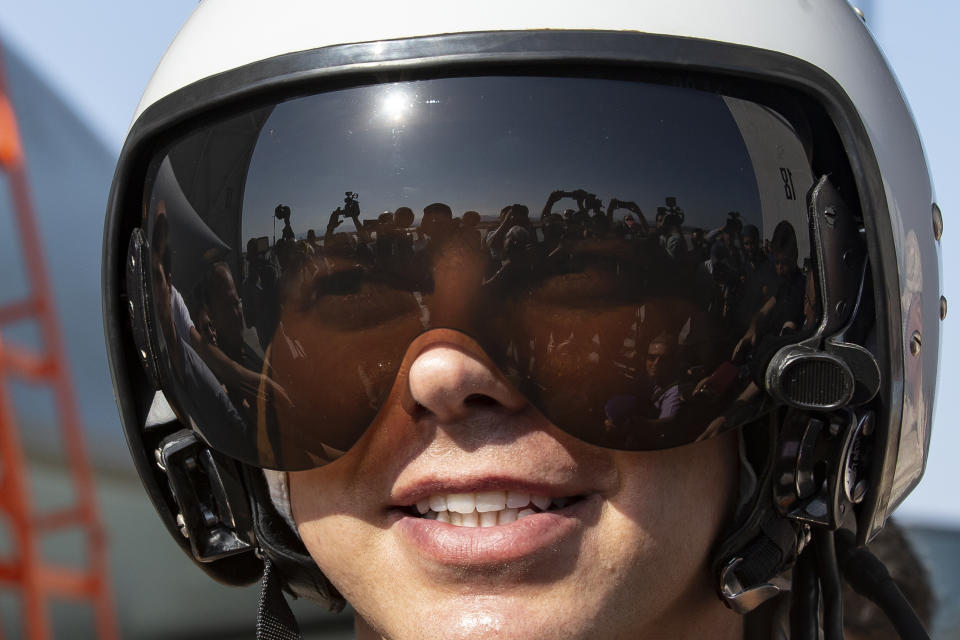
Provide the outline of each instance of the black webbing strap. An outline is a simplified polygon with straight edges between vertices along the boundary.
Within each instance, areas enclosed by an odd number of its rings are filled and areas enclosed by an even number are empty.
[[[743,586],[755,586],[766,582],[777,573],[782,564],[784,554],[779,546],[770,538],[762,534],[757,536],[751,544],[743,553],[744,562],[734,571]]]
[[[280,581],[274,572],[273,566],[268,558],[264,556],[264,569],[258,611],[256,629],[256,640],[303,640],[299,627],[283,594]]]
[[[797,544],[795,530],[785,519],[771,516],[760,528],[760,532],[742,552],[743,561],[735,573],[743,586],[752,587],[766,582],[783,571],[793,560]]]
[[[815,550],[809,546],[799,557],[792,571],[792,582],[790,616],[790,640],[819,640],[819,621],[820,589],[817,573]]]

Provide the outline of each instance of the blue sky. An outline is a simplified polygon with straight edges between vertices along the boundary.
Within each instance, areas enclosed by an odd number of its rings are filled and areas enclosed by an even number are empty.
[[[913,521],[947,521],[960,525],[960,502],[955,499],[955,458],[960,452],[960,432],[952,422],[950,401],[956,381],[960,380],[960,279],[953,275],[960,272],[959,230],[954,228],[951,213],[960,207],[960,187],[955,177],[960,169],[955,151],[960,147],[960,131],[955,118],[960,92],[955,76],[960,53],[955,30],[960,21],[960,3],[943,0],[875,0],[860,2],[869,24],[894,67],[921,130],[945,222],[943,246],[944,293],[954,306],[943,326],[940,379],[928,469],[924,481],[898,512]],[[166,47],[197,2],[193,0],[168,0],[152,3],[94,0],[80,3],[2,0],[0,4],[0,38],[18,50],[77,110],[113,152],[118,152],[141,92]]]
[[[331,210],[341,202],[345,189],[360,190],[360,208],[366,218],[405,205],[417,212],[428,202],[441,201],[451,206],[457,215],[468,209],[495,216],[503,206],[518,201],[537,211],[557,184],[583,186],[606,198],[634,199],[644,211],[653,211],[671,194],[688,212],[687,224],[710,229],[724,224],[728,210],[742,211],[745,222],[761,225],[757,183],[747,150],[728,107],[718,96],[675,88],[606,80],[537,78],[474,78],[421,81],[385,87],[364,87],[290,101],[278,106],[264,124],[245,183],[243,238],[270,234],[277,197],[292,208],[298,233],[312,227],[322,233]],[[400,124],[384,105],[392,95],[409,94],[412,106]],[[637,154],[638,141],[658,154]],[[602,90],[609,100],[592,99]]]

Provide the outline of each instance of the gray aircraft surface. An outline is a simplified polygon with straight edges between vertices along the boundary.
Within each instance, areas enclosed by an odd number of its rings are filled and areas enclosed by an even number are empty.
[[[45,247],[46,258],[90,455],[95,471],[98,497],[109,540],[110,565],[117,616],[123,638],[250,638],[256,615],[257,588],[231,589],[216,586],[186,558],[164,529],[134,472],[120,425],[108,369],[101,316],[100,269],[104,212],[116,158],[71,108],[45,82],[13,48],[3,48],[7,86],[18,119],[34,206]],[[50,391],[14,380],[10,384],[22,441],[31,467],[30,484],[34,505],[39,512],[65,505],[72,495]],[[0,176],[0,304],[22,299],[29,291],[7,178]],[[52,601],[54,638],[94,638],[93,612],[87,604]],[[352,623],[346,616],[333,618],[310,604],[298,607],[308,637],[341,638]],[[76,566],[83,558],[83,539],[79,534],[61,533],[44,540],[44,556],[51,562]],[[24,637],[18,599],[11,589],[0,589],[0,635],[10,638]],[[39,334],[29,321],[2,328],[5,342],[37,348]],[[0,554],[14,551],[6,525],[0,518]]]

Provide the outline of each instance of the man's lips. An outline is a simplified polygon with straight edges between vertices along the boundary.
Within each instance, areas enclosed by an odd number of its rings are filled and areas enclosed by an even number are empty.
[[[402,545],[413,551],[417,558],[424,558],[442,565],[462,567],[481,567],[487,565],[499,565],[532,557],[547,550],[555,552],[562,549],[565,543],[575,544],[579,532],[599,515],[601,497],[595,493],[587,496],[579,496],[571,503],[559,508],[550,508],[539,512],[529,508],[530,513],[506,524],[482,527],[460,526],[411,514],[409,509],[396,508],[390,510],[389,527],[397,532]]]

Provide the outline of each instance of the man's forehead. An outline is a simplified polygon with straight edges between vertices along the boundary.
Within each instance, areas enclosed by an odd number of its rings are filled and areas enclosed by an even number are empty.
[[[655,355],[664,355],[670,351],[670,347],[668,344],[661,342],[651,342],[648,349],[648,354]]]

